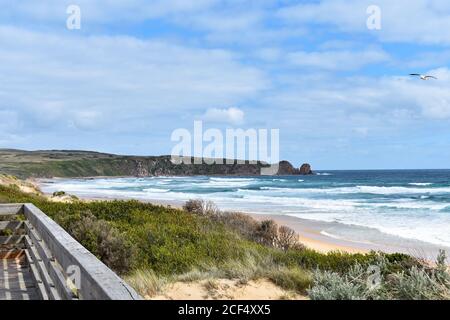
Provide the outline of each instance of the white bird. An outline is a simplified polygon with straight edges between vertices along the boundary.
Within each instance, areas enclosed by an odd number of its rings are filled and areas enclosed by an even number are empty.
[[[431,79],[437,79],[436,77],[428,75],[416,74],[410,74],[410,76],[416,76],[420,77],[420,79],[425,81]]]

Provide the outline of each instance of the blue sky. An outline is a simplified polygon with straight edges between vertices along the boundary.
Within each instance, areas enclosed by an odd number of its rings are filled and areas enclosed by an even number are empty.
[[[289,0],[176,0],[132,1],[104,0],[0,1],[0,147],[31,149],[83,149],[125,154],[155,155],[169,154],[174,144],[170,139],[172,131],[179,128],[192,130],[194,120],[203,120],[206,128],[257,128],[280,129],[280,157],[298,165],[308,160],[317,169],[410,168],[450,168],[450,2],[446,0],[370,0],[293,1]],[[81,30],[66,29],[66,7],[76,3],[81,9]],[[369,30],[366,25],[368,6],[374,4],[381,8],[381,30]],[[438,81],[422,81],[407,76],[411,72],[428,73],[438,76]]]

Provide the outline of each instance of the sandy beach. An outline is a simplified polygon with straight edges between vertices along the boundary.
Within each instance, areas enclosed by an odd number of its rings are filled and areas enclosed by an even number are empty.
[[[299,234],[300,241],[308,247],[324,253],[332,251],[341,251],[353,253],[362,253],[371,251],[371,250],[389,253],[403,253],[427,260],[434,260],[438,254],[440,249],[450,253],[450,248],[446,247],[441,247],[421,241],[403,238],[387,234],[374,229],[355,226],[351,226],[335,222],[324,222],[302,219],[295,217],[284,215],[251,214],[251,216],[258,220],[272,219],[279,224],[288,226],[294,230]]]

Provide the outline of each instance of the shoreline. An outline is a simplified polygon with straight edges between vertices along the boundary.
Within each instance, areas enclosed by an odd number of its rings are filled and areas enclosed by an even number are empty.
[[[254,213],[236,210],[238,212],[248,215],[258,221],[270,219],[275,221],[279,225],[284,225],[294,230],[297,234],[301,243],[307,247],[322,253],[327,253],[335,251],[350,253],[367,253],[371,251],[381,251],[387,253],[404,253],[421,259],[434,261],[438,254],[440,249],[445,250],[450,256],[450,248],[446,247],[441,247],[437,245],[416,240],[403,238],[384,233],[375,229],[346,224],[335,222],[325,222],[300,218],[287,215],[280,215],[265,213]],[[182,208],[184,201],[170,200],[139,199],[131,197],[111,196],[96,196],[79,194],[75,194],[81,201],[99,201],[132,200],[175,208]],[[32,181],[42,191],[41,185],[46,182],[40,179]],[[50,199],[59,200],[54,198],[51,193],[41,192]]]
[[[386,253],[402,253],[410,255],[420,259],[431,261],[435,260],[441,249],[446,251],[448,256],[450,253],[450,248],[412,239],[403,238],[384,233],[375,229],[352,225],[348,225],[336,222],[325,222],[300,218],[286,215],[260,214],[248,214],[259,221],[268,219],[272,219],[280,225],[286,225],[295,231],[299,236],[300,241],[309,247],[323,253],[334,251],[342,251],[350,253],[367,253],[371,251],[380,251]]]

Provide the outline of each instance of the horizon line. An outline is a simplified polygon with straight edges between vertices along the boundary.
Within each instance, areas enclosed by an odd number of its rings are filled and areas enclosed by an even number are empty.
[[[170,157],[170,154],[152,155],[125,154],[121,153],[115,153],[103,151],[99,151],[86,149],[38,149],[30,150],[13,148],[9,147],[1,147],[0,151],[8,151],[31,152],[87,152],[118,156],[139,157]],[[347,169],[315,169],[310,162],[302,162],[311,164],[313,171],[378,171],[404,171],[413,170],[417,171],[436,170],[450,170],[450,168],[369,168]],[[244,160],[236,158],[232,160],[239,161],[256,161],[262,163],[266,161],[258,160]],[[181,157],[186,157],[208,159],[208,158],[189,155]],[[283,161],[287,161],[292,164],[292,160],[280,160],[279,162]],[[213,159],[228,159],[226,158],[210,158]]]

